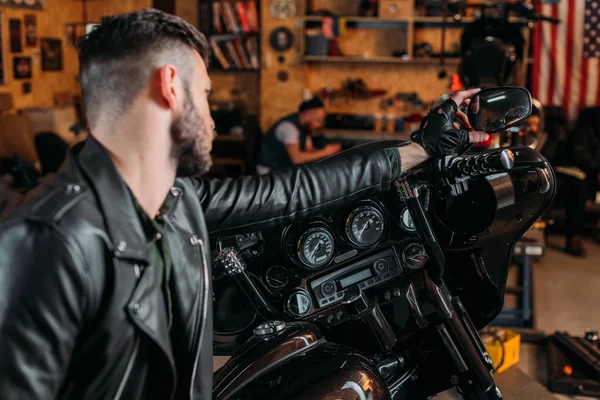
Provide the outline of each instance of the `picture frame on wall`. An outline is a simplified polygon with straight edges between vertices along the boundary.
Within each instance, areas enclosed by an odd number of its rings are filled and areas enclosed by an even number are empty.
[[[61,39],[51,38],[41,38],[40,41],[41,45],[42,65],[42,71],[62,71],[63,67],[62,43]]]
[[[18,53],[22,52],[22,43],[21,24],[21,20],[12,18],[9,21],[10,49],[11,53]]]
[[[13,58],[13,75],[15,79],[28,79],[32,77],[32,61],[31,57],[22,57],[18,56]]]
[[[35,47],[37,44],[37,30],[36,28],[37,24],[36,19],[36,15],[32,14],[28,14],[24,16],[25,34],[25,45],[28,47]]]

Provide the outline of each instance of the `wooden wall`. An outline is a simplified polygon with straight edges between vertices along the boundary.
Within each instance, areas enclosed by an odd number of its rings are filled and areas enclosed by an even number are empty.
[[[444,69],[449,75],[444,79],[438,79],[439,66],[435,63],[412,64],[408,63],[352,63],[348,62],[302,63],[300,51],[302,16],[306,7],[331,10],[338,15],[356,15],[360,0],[296,0],[297,14],[296,18],[285,20],[275,20],[269,13],[270,0],[261,2],[262,60],[260,104],[261,127],[264,131],[280,117],[296,110],[304,93],[316,93],[326,87],[339,88],[343,80],[348,78],[355,79],[362,78],[368,87],[388,89],[388,97],[400,92],[417,92],[424,102],[431,102],[450,89],[450,75],[455,72],[457,67],[456,63],[448,63]],[[340,47],[344,54],[363,54],[367,53],[392,55],[392,51],[406,50],[406,33],[398,30],[382,31],[348,28],[344,37],[339,40]],[[404,112],[401,103],[390,111],[383,111],[379,105],[383,97],[370,100],[338,100],[325,102],[329,113],[378,113],[400,115]],[[286,26],[291,29],[295,36],[295,47],[286,53],[286,62],[282,64],[277,63],[277,55],[268,44],[269,34],[276,26]],[[441,31],[435,28],[415,27],[415,42],[427,41],[431,43],[434,51],[440,51]],[[460,29],[449,29],[447,34],[446,49],[450,49],[452,42],[459,40]],[[277,80],[277,73],[283,70],[288,71],[290,78],[288,82],[282,83]]]
[[[100,23],[101,17],[111,15],[125,13],[140,9],[152,7],[154,1],[150,0],[88,0],[87,6],[88,14],[88,20]]]
[[[77,69],[78,70],[76,50],[65,42],[65,23],[70,22],[81,21],[82,15],[82,2],[78,0],[46,0],[45,11],[33,11],[10,8],[0,8],[2,15],[2,23],[3,51],[6,85],[0,87],[0,92],[10,92],[13,96],[14,107],[18,109],[29,107],[45,107],[54,105],[54,97],[56,93],[63,92],[78,93]],[[63,60],[63,70],[58,72],[41,72],[41,56],[39,38],[58,38],[62,40]],[[32,79],[18,80],[13,78],[13,56],[32,56]],[[23,53],[10,53],[9,38],[9,21],[12,17],[21,20],[22,40]],[[23,19],[25,14],[35,14],[37,22],[37,31],[38,43],[36,47],[25,47],[25,29]],[[30,82],[33,91],[29,94],[22,94],[22,82]]]
[[[264,131],[280,117],[289,113],[296,111],[301,100],[304,86],[304,68],[299,62],[299,38],[300,31],[296,18],[281,20],[271,17],[269,9],[271,2],[267,0],[262,0],[260,5],[261,11],[261,63],[260,86],[260,115],[261,127]],[[282,54],[286,60],[281,64],[277,59],[279,54],[271,49],[269,42],[269,36],[272,30],[280,26],[284,26],[288,28],[294,33],[295,39],[294,47]],[[280,71],[288,72],[289,78],[286,82],[279,81],[277,77]],[[303,15],[303,1],[295,0],[298,16]]]

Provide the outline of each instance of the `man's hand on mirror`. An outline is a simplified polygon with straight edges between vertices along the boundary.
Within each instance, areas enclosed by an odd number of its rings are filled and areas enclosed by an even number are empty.
[[[469,131],[470,124],[466,115],[458,110],[459,105],[468,104],[468,101],[478,93],[481,89],[472,89],[455,93],[452,97],[437,107],[431,110],[422,123],[421,128],[412,134],[411,138],[413,142],[421,146],[429,156],[439,157],[456,152],[457,149],[470,143],[475,143],[482,142],[488,139],[488,133],[477,131]],[[468,128],[458,128],[455,124],[455,119]]]

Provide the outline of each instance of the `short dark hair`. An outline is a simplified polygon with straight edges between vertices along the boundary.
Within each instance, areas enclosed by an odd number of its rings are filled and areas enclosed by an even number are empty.
[[[308,111],[306,110],[321,108],[325,107],[324,103],[323,102],[320,98],[316,96],[308,100],[303,101],[300,105],[299,108],[299,112]]]
[[[102,112],[110,112],[118,115],[128,109],[140,92],[147,84],[152,73],[162,60],[160,56],[167,54],[170,61],[182,69],[182,79],[187,80],[191,67],[189,60],[192,53],[189,49],[197,51],[208,67],[210,49],[206,37],[190,24],[178,17],[155,9],[144,9],[135,12],[107,17],[79,42],[79,72],[83,103],[88,124],[95,124]]]

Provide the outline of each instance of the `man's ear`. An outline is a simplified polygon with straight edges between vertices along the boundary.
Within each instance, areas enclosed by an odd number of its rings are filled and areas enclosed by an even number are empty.
[[[159,69],[159,75],[158,73],[159,83],[159,92],[166,106],[172,110],[175,110],[178,106],[178,97],[180,94],[176,86],[177,79],[177,72],[176,68],[172,65],[165,65]]]

